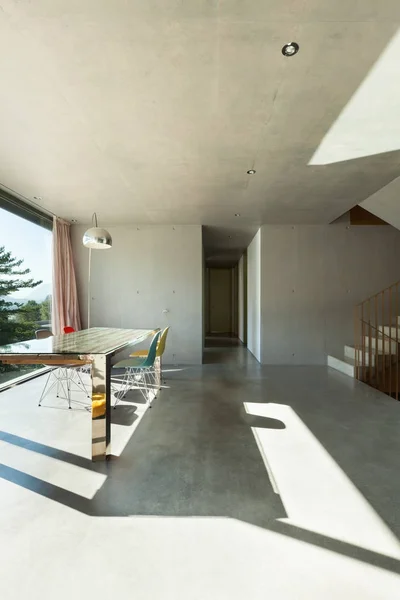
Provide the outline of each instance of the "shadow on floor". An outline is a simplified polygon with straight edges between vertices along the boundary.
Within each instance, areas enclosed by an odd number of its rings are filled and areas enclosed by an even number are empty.
[[[126,426],[132,426],[134,422],[138,419],[138,415],[136,413],[137,407],[132,405],[130,406],[124,404],[120,404],[117,408],[111,412],[113,412],[112,417],[112,423],[119,425]]]
[[[268,382],[268,387],[276,402],[290,406],[373,508],[396,536],[400,538],[400,478],[394,474],[398,472],[400,449],[400,403],[366,385],[336,371],[321,367],[263,367],[263,376]]]
[[[350,435],[349,426],[354,428],[353,435],[366,434],[365,447],[367,460],[386,444],[377,433],[375,424],[374,447],[368,448],[377,412],[371,408],[379,398],[364,406],[363,419],[360,414],[361,402],[349,404],[351,395],[345,396],[347,381],[328,377],[326,368],[309,371],[302,369],[288,371],[256,367],[252,362],[249,367],[242,367],[221,369],[211,364],[207,369],[191,368],[170,373],[168,378],[172,388],[164,390],[144,416],[120,457],[106,463],[93,463],[87,459],[0,431],[0,441],[8,442],[107,476],[106,481],[91,500],[7,466],[0,466],[0,476],[5,479],[57,502],[91,516],[137,516],[142,515],[184,517],[199,516],[224,516],[240,520],[400,574],[400,562],[396,559],[278,520],[288,517],[279,496],[273,489],[252,431],[253,427],[278,430],[286,428],[282,421],[246,414],[243,402],[290,404],[377,511],[388,522],[388,501],[379,503],[380,490],[376,484],[376,470],[373,465],[371,478],[365,477],[372,466],[363,460],[355,460],[343,434]],[[111,414],[115,423],[127,425],[136,415],[136,408],[129,404],[120,406]],[[383,435],[392,439],[392,431],[384,430]],[[363,421],[365,414],[370,421],[368,427]],[[332,410],[326,415],[326,406]],[[320,394],[325,394],[323,403]]]
[[[281,429],[285,426],[279,420],[251,416],[229,398],[221,399],[220,394],[210,389],[204,405],[194,402],[193,394],[183,381],[185,401],[169,390],[164,390],[161,397],[145,415],[119,458],[105,463],[93,463],[89,460],[1,431],[0,440],[109,476],[91,501],[72,493],[5,466],[0,467],[0,476],[31,490],[92,516],[117,516],[140,515],[175,516],[227,516],[265,527],[270,520],[287,516],[278,495],[273,490],[251,428],[258,427]],[[112,413],[112,423],[130,425],[136,417],[136,406],[121,404]]]

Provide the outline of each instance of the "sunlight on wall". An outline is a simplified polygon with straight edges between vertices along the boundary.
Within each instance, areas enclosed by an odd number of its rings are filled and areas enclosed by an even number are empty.
[[[286,429],[252,428],[268,471],[272,474],[272,482],[279,493],[288,515],[288,519],[282,519],[290,524],[396,558],[400,558],[400,544],[395,536],[322,445],[289,406],[274,404],[244,403],[248,414],[278,419],[285,423]]]
[[[375,214],[397,229],[400,229],[400,206],[398,200],[400,196],[400,177],[398,177],[359,204],[364,208]]]
[[[247,259],[247,325],[248,329],[247,334],[247,345],[248,349],[256,358],[261,363],[261,269],[261,230],[258,231],[248,248]]]
[[[400,150],[400,121],[399,117],[400,95],[399,61],[400,43],[400,30],[393,38],[323,139],[310,161],[308,165],[324,165],[397,150]]]

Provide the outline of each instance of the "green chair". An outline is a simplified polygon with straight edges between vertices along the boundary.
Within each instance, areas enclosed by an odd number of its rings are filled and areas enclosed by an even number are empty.
[[[151,393],[155,388],[151,383],[152,375],[155,369],[155,365],[157,346],[161,333],[159,330],[153,337],[147,356],[143,358],[139,357],[135,358],[130,358],[120,361],[113,366],[113,369],[126,369],[122,378],[114,377],[110,378],[113,383],[118,382],[122,387],[113,394],[116,396],[115,409],[117,404],[126,394],[132,388],[140,389],[143,396],[150,407],[152,400]]]
[[[161,333],[157,346],[156,353],[156,358],[154,366],[154,370],[152,374],[154,378],[154,383],[160,390],[162,381],[162,358],[165,350],[167,337],[170,327],[166,327]],[[148,351],[146,350],[140,350],[132,353],[129,357],[136,358],[143,358],[147,357]]]

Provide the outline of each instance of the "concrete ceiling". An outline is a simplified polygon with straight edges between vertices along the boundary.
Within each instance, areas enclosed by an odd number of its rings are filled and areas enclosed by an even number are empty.
[[[237,263],[243,253],[243,250],[247,248],[257,231],[259,227],[252,225],[241,225],[236,227],[230,226],[226,227],[220,226],[203,226],[203,244],[205,252],[205,260],[208,267],[228,267]]]
[[[398,30],[400,21],[399,0],[285,0],[34,0],[0,0],[0,182],[62,217],[89,224],[92,212],[97,211],[102,224],[135,223],[202,224],[213,228],[205,231],[208,256],[245,247],[261,223],[329,223],[350,208],[364,200],[400,175],[400,145],[390,145],[390,152],[373,154],[357,149],[357,158],[326,164],[309,164],[322,142]],[[293,40],[301,45],[297,56],[285,59],[280,52],[284,43]],[[247,175],[248,168],[256,168],[256,175]],[[352,142],[357,148],[356,130]]]

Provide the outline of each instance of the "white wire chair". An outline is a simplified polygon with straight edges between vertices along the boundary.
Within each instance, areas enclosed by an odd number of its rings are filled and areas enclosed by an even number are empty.
[[[163,355],[165,351],[167,338],[170,327],[168,326],[161,331],[160,337],[157,346],[156,353],[156,357],[152,373],[153,379],[153,384],[157,389],[161,390],[161,384],[166,382],[163,380],[162,365],[162,361]],[[143,358],[147,357],[148,351],[146,350],[140,350],[132,353],[130,355],[131,358]]]
[[[39,401],[38,406],[40,407],[44,398],[56,387],[56,397],[65,399],[68,403],[68,408],[71,409],[71,387],[75,391],[85,393],[87,398],[91,398],[82,379],[80,370],[81,368],[73,365],[58,364],[60,365],[47,365],[54,368],[49,373],[41,395]],[[42,339],[52,337],[53,333],[49,330],[45,329],[40,329],[35,331],[36,339]],[[90,406],[86,405],[84,407],[90,409]]]
[[[131,388],[139,389],[148,405],[151,406],[152,401],[158,390],[154,383],[155,365],[157,344],[162,331],[157,331],[153,338],[147,355],[143,358],[138,357],[125,359],[115,364],[112,369],[124,369],[122,377],[114,376],[111,378],[113,395],[117,398],[114,405],[115,409],[118,403],[126,394]],[[114,384],[119,384],[119,388]]]

